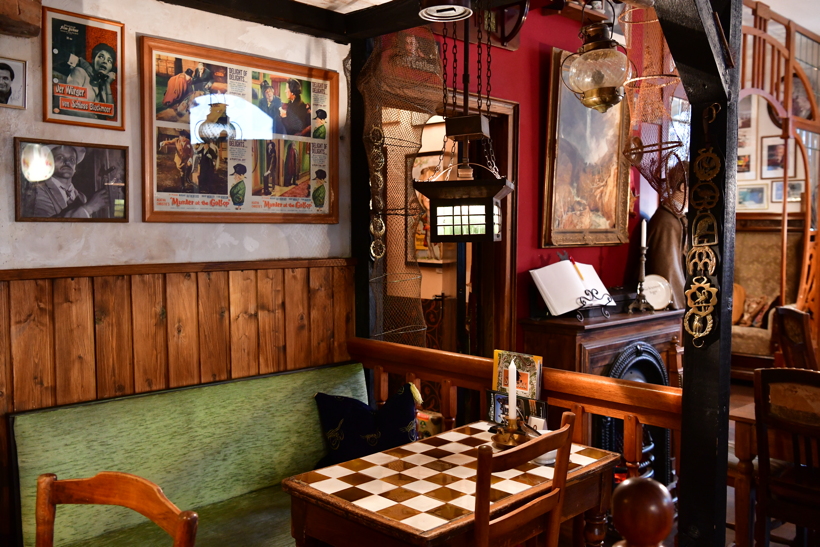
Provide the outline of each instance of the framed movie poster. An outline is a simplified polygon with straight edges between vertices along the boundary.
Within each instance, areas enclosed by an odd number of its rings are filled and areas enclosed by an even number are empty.
[[[338,97],[338,72],[148,37],[140,37],[144,179],[143,219],[150,222],[320,223],[338,223],[337,187]]]
[[[30,139],[15,137],[14,142],[15,153],[16,221],[49,221],[128,222],[128,158],[127,147],[35,139]]]
[[[124,26],[120,23],[43,7],[43,101],[44,121],[120,130],[125,130],[124,93]]]
[[[26,109],[27,79],[26,61],[24,61],[0,57],[0,107]]]
[[[603,113],[586,108],[561,81],[561,70],[569,70],[561,65],[568,52],[554,48],[552,58],[550,109],[547,131],[547,143],[541,247],[621,244],[628,241],[627,227],[629,190],[629,163],[620,152],[624,147],[629,130],[628,109],[623,102]]]

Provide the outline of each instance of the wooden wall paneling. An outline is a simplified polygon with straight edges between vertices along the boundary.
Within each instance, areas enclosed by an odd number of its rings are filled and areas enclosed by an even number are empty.
[[[259,352],[259,373],[264,374],[276,372],[285,369],[286,357],[285,332],[286,328],[285,319],[285,309],[283,269],[275,270],[261,270],[257,272],[258,298]]]
[[[166,296],[168,359],[168,383],[170,388],[200,384],[200,357],[198,306],[198,290],[196,273],[170,273],[165,276]]]
[[[91,277],[79,277],[77,278],[61,278],[53,280],[55,366],[56,394],[56,404],[61,405],[93,400],[97,397],[96,374],[94,311],[94,297]]]
[[[96,328],[97,384],[97,398],[102,399],[121,396],[134,393],[134,374],[132,324],[131,289],[129,276],[107,276],[94,278],[94,313]]]
[[[252,270],[229,271],[230,320],[231,377],[235,378],[259,375],[259,340],[257,271]]]
[[[9,333],[10,329],[9,290],[9,282],[0,282],[0,514],[11,515],[11,495],[12,481],[10,461],[10,439],[7,420],[7,414],[13,411],[12,374]],[[0,544],[11,544],[11,518],[0,519]]]
[[[283,271],[284,282],[285,312],[286,327],[285,331],[286,343],[286,359],[285,370],[291,370],[305,368],[311,366],[311,342],[309,318],[309,289],[308,268],[290,268]]]
[[[229,369],[230,361],[230,325],[228,272],[206,272],[198,273],[199,315],[201,379],[202,383],[225,380],[230,377]]]
[[[353,287],[354,281],[354,271],[352,267],[335,267],[333,271],[333,326],[334,334],[332,348],[332,362],[338,362],[350,359],[347,349],[347,341],[354,336],[354,304],[355,300]]]
[[[131,290],[133,321],[133,331],[134,387],[137,393],[159,390],[168,388],[168,354],[167,331],[167,314],[165,302],[165,281],[162,274],[131,275]]]
[[[309,272],[309,299],[310,321],[311,351],[311,363],[315,366],[327,364],[333,362],[334,324],[333,268],[311,268]]]
[[[53,327],[52,282],[48,280],[28,280],[9,282],[10,306],[10,341],[13,375],[14,411],[20,411],[54,406],[56,404]]]

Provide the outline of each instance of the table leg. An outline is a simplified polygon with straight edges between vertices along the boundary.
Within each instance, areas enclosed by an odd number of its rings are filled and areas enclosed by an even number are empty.
[[[584,534],[585,542],[587,547],[603,547],[607,529],[606,524],[606,514],[597,508],[587,511],[584,515],[585,523]]]
[[[324,544],[306,534],[306,519],[307,503],[297,497],[291,497],[291,531],[297,547],[317,547]]]
[[[754,534],[754,467],[752,462],[756,451],[754,446],[753,425],[736,421],[735,426],[735,453],[739,461],[737,468],[739,475],[735,480],[735,542],[738,547],[751,547]]]

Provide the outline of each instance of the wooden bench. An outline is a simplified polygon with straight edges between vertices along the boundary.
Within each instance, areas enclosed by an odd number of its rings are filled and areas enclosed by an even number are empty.
[[[19,486],[20,544],[33,547],[35,535],[35,498],[37,477],[43,473],[55,473],[60,479],[90,477],[101,471],[122,471],[141,476],[161,486],[169,499],[181,509],[199,512],[198,546],[269,546],[294,545],[290,533],[290,500],[277,486],[284,478],[310,470],[326,452],[313,394],[322,392],[368,400],[362,365],[349,363],[67,406],[13,414],[10,421],[15,450],[13,456]],[[55,529],[55,545],[139,547],[168,544],[167,534],[139,515],[119,507],[70,505],[59,507]]]

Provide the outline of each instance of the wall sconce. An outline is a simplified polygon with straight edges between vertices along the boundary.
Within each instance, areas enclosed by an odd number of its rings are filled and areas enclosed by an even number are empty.
[[[513,184],[505,178],[498,178],[489,169],[477,164],[471,164],[486,170],[492,176],[485,178],[473,178],[472,169],[465,170],[463,164],[457,167],[458,174],[470,177],[456,180],[444,180],[414,181],[414,188],[430,200],[430,238],[432,242],[464,242],[501,241],[501,216],[500,201],[514,189]],[[445,175],[452,167],[439,175]]]
[[[617,50],[619,44],[611,38],[612,31],[610,22],[601,22],[585,26],[579,31],[584,42],[579,50],[566,58],[564,64],[570,62],[568,79],[561,78],[564,84],[587,107],[603,113],[623,99],[624,95],[623,85],[632,73],[629,58],[622,52]]]
[[[470,0],[420,0],[420,7],[419,16],[426,21],[437,22],[451,22],[460,21],[469,18],[473,12],[470,4]]]

